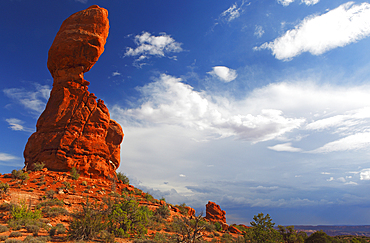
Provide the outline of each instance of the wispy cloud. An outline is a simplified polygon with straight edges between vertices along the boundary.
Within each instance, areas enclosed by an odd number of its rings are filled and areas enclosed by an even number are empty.
[[[301,0],[301,3],[303,3],[307,5],[313,5],[317,4],[320,0]],[[282,6],[287,6],[294,2],[296,0],[277,0],[278,3],[284,5]]]
[[[33,132],[34,130],[35,129],[28,128],[23,126],[24,123],[25,122],[15,118],[8,118],[10,119],[6,119],[6,121],[10,126],[9,128],[12,130],[16,131],[20,131]]]
[[[257,26],[256,24],[255,29],[254,35],[258,37],[256,38],[261,38],[264,33],[263,27],[258,25]]]
[[[160,57],[164,57],[171,53],[177,53],[183,51],[181,47],[182,43],[177,42],[169,35],[163,33],[158,36],[154,36],[147,32],[144,32],[140,35],[136,35],[134,41],[137,46],[136,48],[127,47],[126,51],[124,56],[132,56],[137,57],[135,61],[140,62],[153,56]],[[174,58],[171,55],[170,58]]]
[[[89,0],[76,0],[74,1],[86,4],[88,1]]]
[[[20,158],[6,153],[0,153],[0,161],[7,161],[16,160]]]
[[[237,74],[236,70],[234,70],[224,66],[216,66],[212,68],[213,70],[207,73],[209,74],[216,77],[222,81],[227,83],[232,81],[237,78]]]
[[[288,61],[304,52],[309,52],[314,55],[320,55],[330,50],[338,47],[342,47],[362,39],[370,35],[370,4],[366,2],[358,5],[354,4],[354,2],[349,2],[339,6],[339,7],[324,14],[311,16],[306,18],[298,25],[293,29],[288,31],[282,36],[273,41],[254,48],[254,50],[270,49],[275,57],[280,60]]]
[[[37,114],[37,115],[41,113],[44,109],[47,101],[50,95],[50,87],[47,85],[34,84],[36,90],[34,91],[27,90],[24,88],[16,88],[4,89],[3,91],[5,95],[14,100],[18,103],[24,106],[30,113]]]
[[[239,17],[240,17],[241,12],[243,12],[243,10],[242,8],[245,2],[244,0],[240,6],[239,8],[237,3],[235,3],[230,7],[226,10],[220,14],[220,18],[223,19],[224,19],[228,22],[230,22],[235,19]]]
[[[278,145],[268,147],[269,149],[281,152],[300,152],[303,150],[299,148],[292,147],[292,143],[285,143],[283,144],[276,144]]]
[[[121,76],[122,74],[117,71],[114,71],[112,74],[112,76]]]

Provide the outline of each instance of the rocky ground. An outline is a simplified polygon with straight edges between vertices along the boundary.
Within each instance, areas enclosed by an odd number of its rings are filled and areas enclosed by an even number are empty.
[[[9,185],[8,189],[1,189],[0,212],[0,240],[7,240],[7,242],[13,242],[25,240],[28,235],[28,241],[33,234],[23,226],[19,229],[12,227],[8,224],[12,218],[11,209],[11,205],[22,205],[31,210],[42,209],[43,211],[41,220],[47,224],[49,229],[40,229],[37,237],[49,236],[48,241],[57,242],[68,242],[67,231],[72,220],[71,214],[80,210],[88,201],[93,202],[101,202],[108,198],[114,199],[123,195],[129,195],[137,201],[140,206],[147,206],[149,210],[155,211],[159,207],[165,205],[170,210],[170,216],[167,217],[162,224],[147,225],[148,230],[145,238],[150,239],[154,237],[156,233],[176,235],[176,232],[172,232],[169,226],[175,217],[190,217],[195,215],[195,210],[189,207],[182,205],[171,205],[162,200],[155,199],[150,195],[130,185],[107,179],[92,179],[81,176],[77,178],[73,179],[71,173],[49,171],[45,168],[40,171],[28,172],[29,178],[26,180],[17,179],[11,174],[5,174],[0,176],[0,185]],[[207,241],[220,242],[221,237],[225,234],[229,237],[237,238],[243,234],[234,227],[230,227],[224,223],[220,224],[223,229],[218,231],[214,230],[202,231],[202,240]],[[50,237],[50,228],[57,226],[65,226],[66,231],[62,233]],[[115,242],[134,242],[135,234],[127,238],[115,238]],[[45,206],[51,201],[59,201],[58,205],[50,206],[55,209],[55,213],[50,213],[50,207]],[[1,230],[5,226],[9,230]]]

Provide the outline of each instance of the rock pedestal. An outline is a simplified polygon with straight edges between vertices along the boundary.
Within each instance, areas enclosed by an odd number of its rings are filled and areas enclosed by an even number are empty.
[[[110,118],[109,111],[102,100],[96,100],[96,96],[88,91],[89,82],[84,79],[84,73],[90,70],[103,52],[109,30],[108,11],[94,4],[87,9],[74,14],[64,21],[49,51],[47,66],[54,80],[51,94],[45,109],[37,121],[36,132],[32,134],[26,145],[24,153],[26,170],[33,170],[35,163],[42,162],[48,170],[59,171],[70,171],[73,166],[82,174],[93,178],[104,177],[115,177],[115,170],[120,166],[120,145],[124,136],[121,126]]]

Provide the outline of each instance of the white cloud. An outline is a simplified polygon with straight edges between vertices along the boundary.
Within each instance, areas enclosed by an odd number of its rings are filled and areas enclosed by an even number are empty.
[[[238,8],[236,3],[222,13],[221,14],[220,16],[223,18],[224,18],[229,22],[239,17],[240,17],[240,15],[241,7]]]
[[[256,24],[255,29],[254,35],[258,37],[258,38],[262,37],[262,36],[264,33],[263,27],[258,25],[257,26]]]
[[[328,181],[333,181],[334,179],[334,177],[330,177],[330,178],[326,180]]]
[[[255,47],[253,50],[270,49],[275,57],[278,59],[287,61],[296,56],[304,52],[309,52],[314,55],[320,55],[330,50],[338,47],[342,47],[362,39],[370,35],[370,4],[366,2],[356,6],[353,1],[347,3],[343,4],[337,8],[319,16],[314,15],[306,18],[298,25],[293,29],[288,31],[282,36],[274,40],[273,42],[265,43],[259,47]]]
[[[313,5],[317,4],[320,0],[301,0],[301,2],[306,4],[307,5]]]
[[[28,128],[25,127],[21,124],[24,124],[24,122],[18,119],[14,118],[8,118],[10,119],[6,119],[6,121],[10,126],[9,128],[12,130],[17,131],[21,131],[32,132],[35,130]]]
[[[119,71],[114,71],[112,74],[112,76],[121,76],[121,73],[117,72]]]
[[[86,4],[88,1],[89,0],[76,0],[74,1]]]
[[[278,144],[274,146],[268,147],[269,149],[281,152],[285,151],[288,152],[300,152],[303,150],[299,148],[292,147],[292,143],[285,143],[283,144]]]
[[[44,109],[46,105],[47,100],[49,99],[50,93],[51,88],[47,85],[34,84],[36,89],[36,91],[29,91],[23,88],[16,88],[4,89],[3,91],[6,95],[22,105],[32,113],[36,114],[40,114]]]
[[[234,70],[224,66],[215,66],[212,71],[208,72],[210,74],[218,78],[222,81],[227,83],[233,81],[237,76],[236,70]]]
[[[228,100],[223,97],[209,97],[203,92],[194,91],[192,87],[181,82],[183,80],[167,75],[163,74],[157,80],[138,89],[142,94],[143,99],[141,104],[138,108],[132,109],[122,109],[115,105],[112,110],[125,125],[134,122],[138,124],[160,124],[175,125],[195,129],[199,131],[204,131],[214,138],[235,136],[241,139],[253,142],[259,142],[273,139],[293,130],[300,127],[305,120],[301,118],[291,118],[284,116],[282,111],[274,109],[262,109],[257,111],[257,114],[251,114],[243,107],[238,107],[239,103]]]
[[[363,149],[367,148],[368,150],[370,147],[370,132],[365,132],[363,133],[357,133],[340,139],[332,142],[330,142],[319,148],[312,151],[310,152],[315,153],[325,153],[334,152],[345,151]]]
[[[360,171],[360,180],[370,180],[370,169],[368,168],[366,169],[362,169],[364,170]]]
[[[7,161],[19,159],[18,157],[8,154],[4,153],[0,153],[0,161]]]
[[[158,36],[154,36],[147,32],[144,32],[140,35],[136,35],[134,41],[137,46],[135,49],[128,47],[127,48],[124,56],[137,56],[136,62],[143,61],[151,56],[164,57],[170,53],[177,53],[183,51],[181,47],[182,43],[176,42],[171,36],[164,33]]]
[[[288,6],[289,4],[294,2],[296,0],[277,0],[278,3],[283,5],[284,6]]]
[[[181,177],[186,177],[186,175],[182,174],[178,175]]]
[[[320,0],[301,0],[301,3],[303,3],[307,5],[313,5],[317,4]],[[296,0],[277,0],[278,3],[284,5],[282,6],[287,6],[295,1]]]

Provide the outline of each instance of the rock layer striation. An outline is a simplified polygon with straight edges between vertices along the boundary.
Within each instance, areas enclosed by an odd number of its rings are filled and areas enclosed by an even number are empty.
[[[213,202],[209,201],[207,205],[206,206],[206,216],[205,218],[213,222],[219,222],[227,224],[226,223],[226,215],[225,217],[226,212],[223,210],[221,210],[220,206],[217,204]]]
[[[59,171],[70,171],[73,166],[82,174],[93,178],[104,177],[115,177],[115,171],[120,164],[120,145],[124,136],[121,126],[115,121],[111,119],[108,109],[102,100],[96,100],[96,96],[88,91],[89,82],[84,79],[84,73],[90,70],[103,52],[109,30],[108,11],[94,4],[87,9],[74,14],[65,20],[57,34],[49,51],[47,66],[54,80],[51,94],[45,109],[37,121],[36,132],[32,134],[26,145],[24,153],[26,170],[33,170],[36,163],[43,162],[48,170]]]

